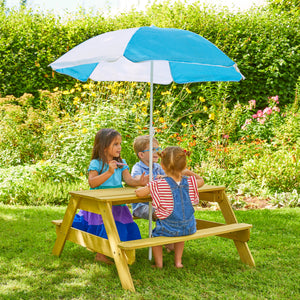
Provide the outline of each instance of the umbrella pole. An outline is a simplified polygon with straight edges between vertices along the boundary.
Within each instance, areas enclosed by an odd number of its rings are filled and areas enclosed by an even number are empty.
[[[150,124],[149,129],[150,133],[149,138],[150,138],[149,143],[149,181],[153,181],[153,138],[154,134],[153,125],[153,61],[151,61],[150,64]],[[152,204],[153,203],[149,202],[149,237],[153,236],[152,235]],[[153,248],[149,247],[149,260],[153,259],[152,258],[152,249]]]

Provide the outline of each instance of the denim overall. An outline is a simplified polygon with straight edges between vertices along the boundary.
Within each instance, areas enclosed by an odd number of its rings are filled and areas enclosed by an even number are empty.
[[[194,209],[191,202],[189,195],[189,189],[187,179],[187,177],[183,176],[179,186],[172,178],[168,177],[164,178],[170,186],[172,192],[173,200],[174,204],[173,211],[167,218],[162,220],[158,219],[155,227],[152,233],[153,237],[160,236],[179,236],[190,235],[196,232],[196,223],[194,215]]]

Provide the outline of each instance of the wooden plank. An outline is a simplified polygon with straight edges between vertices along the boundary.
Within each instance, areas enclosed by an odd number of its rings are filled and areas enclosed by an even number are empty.
[[[122,249],[136,249],[156,246],[185,241],[192,240],[205,237],[218,235],[243,230],[249,229],[253,226],[250,224],[238,223],[240,224],[234,224],[218,226],[210,228],[203,229],[197,230],[197,232],[191,235],[176,237],[161,237],[147,238],[143,239],[124,242],[120,242],[118,246]]]
[[[199,192],[199,201],[216,202],[218,202],[222,201],[222,191],[215,191],[213,192]]]
[[[249,241],[250,237],[250,229],[247,229],[239,231],[223,234],[217,235],[217,236],[234,240],[246,242]],[[213,227],[222,226],[226,224],[214,222],[205,220],[197,219],[196,218],[196,222],[197,230],[202,229],[204,229]]]
[[[67,239],[68,240],[82,246],[87,248],[89,250],[95,252],[100,252],[107,256],[113,258],[108,240],[92,234],[71,227]],[[135,250],[127,250],[125,253],[127,257],[128,264],[132,265],[135,261]],[[60,226],[62,222],[62,220],[53,220],[52,223],[56,225],[58,232]]]
[[[57,235],[57,238],[54,245],[52,252],[55,255],[60,256],[62,251],[64,247],[68,232],[73,222],[74,216],[75,216],[79,200],[71,197],[64,216],[61,226],[59,226],[59,230],[56,231]]]
[[[121,250],[118,246],[120,240],[115,223],[112,212],[112,207],[111,203],[99,203],[99,208],[101,208],[102,215],[105,228],[107,233],[108,239],[116,266],[122,286],[123,288],[131,291],[135,291],[133,281],[129,269],[127,262],[127,258],[125,252]],[[127,250],[133,250],[132,248]]]
[[[234,243],[241,259],[241,261],[249,265],[250,266],[255,266],[255,263],[250,250],[246,242],[234,240]],[[223,199],[219,204],[221,210],[225,220],[227,224],[233,223],[237,223],[237,220],[226,194],[225,195],[225,191],[223,191],[222,196]]]
[[[92,199],[96,201],[103,202],[109,202],[115,205],[121,204],[143,202],[147,202],[151,201],[150,195],[145,197],[140,198],[136,197],[135,193],[136,187],[127,187],[125,188],[106,189],[100,190],[95,190],[73,191],[70,192],[71,196],[77,199],[81,198],[84,199]],[[207,197],[210,202],[211,196],[204,194],[207,193],[212,194],[221,191],[225,190],[225,187],[221,186],[215,186],[205,185],[198,189],[199,195],[203,194],[204,201]],[[216,198],[214,201],[218,202]]]
[[[112,257],[113,257],[110,246],[108,240],[92,234],[76,229],[72,227],[71,229],[70,227],[69,233],[67,239],[68,240],[82,246],[87,248],[95,252],[99,252],[102,253],[107,256]]]

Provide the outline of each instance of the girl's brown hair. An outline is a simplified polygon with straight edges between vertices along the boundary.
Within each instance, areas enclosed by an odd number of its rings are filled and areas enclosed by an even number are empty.
[[[102,168],[100,172],[101,175],[104,165],[109,163],[105,155],[105,149],[108,148],[116,137],[119,136],[121,137],[121,134],[117,131],[113,129],[108,128],[104,128],[97,132],[95,137],[94,144],[92,152],[92,158],[90,159],[97,159],[101,161],[102,161]],[[113,159],[119,162],[123,162],[122,161],[121,157],[114,157]]]
[[[186,167],[186,156],[190,156],[190,152],[185,150],[180,147],[176,146],[171,146],[173,147],[168,147],[158,154],[161,158],[161,162],[167,172],[167,173],[174,174],[182,172]]]

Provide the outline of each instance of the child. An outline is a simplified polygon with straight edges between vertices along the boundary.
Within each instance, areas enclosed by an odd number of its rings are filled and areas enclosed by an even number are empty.
[[[134,140],[133,147],[135,152],[139,159],[139,161],[133,166],[131,174],[133,178],[139,178],[144,172],[147,176],[149,173],[149,150],[150,138],[148,134],[143,136],[139,136]],[[157,139],[153,137],[153,180],[159,179],[163,177],[165,173],[161,166],[157,163],[159,158],[158,152],[162,150],[159,146]],[[149,203],[132,203],[132,210],[133,216],[145,219],[149,219]],[[190,176],[196,176],[197,179],[200,179],[201,177],[193,172],[187,169],[183,170],[183,175]],[[153,209],[152,220],[156,220],[157,218],[155,214],[155,209]],[[168,247],[167,246],[167,250],[173,250],[172,246]]]
[[[143,136],[139,136],[134,140],[133,147],[135,152],[139,159],[139,161],[133,166],[131,174],[133,178],[139,178],[144,172],[147,176],[149,173],[149,150],[150,138],[148,134]],[[154,180],[159,178],[166,174],[161,167],[157,162],[159,158],[158,151],[163,150],[159,146],[158,141],[153,137],[153,172],[152,170]],[[149,219],[149,203],[132,203],[132,212],[134,216],[145,219]],[[152,220],[156,220],[157,219],[153,208]]]
[[[155,181],[151,181],[147,186],[139,188],[135,192],[138,197],[144,197],[150,193],[152,198],[152,203],[156,210],[157,222],[152,234],[154,237],[159,236],[180,236],[192,234],[196,232],[196,224],[194,216],[194,210],[192,205],[199,203],[198,191],[197,188],[202,186],[204,182],[202,178],[198,179],[194,176],[187,177],[182,175],[182,171],[186,169],[186,156],[190,154],[179,147],[168,147],[160,154],[161,160],[161,165],[165,172],[167,177]],[[174,244],[175,251],[175,255],[174,259],[176,268],[182,268],[182,257],[184,246],[184,242],[179,242]],[[156,246],[152,248],[155,261],[155,267],[162,269],[163,265],[162,246]]]
[[[91,189],[100,189],[117,188],[122,187],[122,177],[127,184],[132,186],[145,185],[149,180],[149,176],[141,175],[140,178],[132,178],[125,160],[122,160],[120,156],[122,139],[120,133],[112,129],[102,129],[96,133],[92,154],[92,158],[88,170],[88,181]],[[133,220],[130,211],[126,205],[117,205],[112,207],[112,211],[121,241],[127,241],[141,238],[138,226]],[[72,227],[94,234],[107,239],[107,236],[101,215],[81,210],[75,216]],[[104,262],[108,264],[113,263],[106,256],[100,253],[97,253],[95,260]]]

